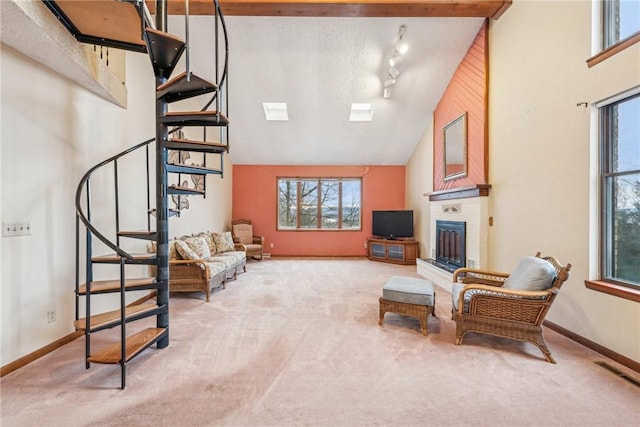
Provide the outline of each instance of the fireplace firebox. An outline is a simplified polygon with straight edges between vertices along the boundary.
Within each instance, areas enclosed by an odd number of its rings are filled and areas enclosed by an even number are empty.
[[[466,267],[466,235],[466,222],[462,221],[450,221],[436,220],[436,263],[441,265],[446,269],[452,271],[457,268]]]

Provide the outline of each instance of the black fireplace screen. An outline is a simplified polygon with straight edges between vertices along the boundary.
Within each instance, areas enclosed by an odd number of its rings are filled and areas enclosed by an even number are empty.
[[[466,229],[466,223],[461,221],[444,221],[436,220],[436,262],[444,264],[453,267],[458,268],[466,266],[466,258],[465,245],[466,239],[465,235]]]

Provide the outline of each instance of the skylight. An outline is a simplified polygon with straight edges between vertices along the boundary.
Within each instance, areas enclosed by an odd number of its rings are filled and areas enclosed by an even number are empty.
[[[265,117],[267,121],[288,121],[288,112],[286,103],[267,102],[263,102],[263,106]]]
[[[352,103],[351,107],[349,120],[353,122],[354,121],[372,121],[373,113],[373,108],[372,104],[366,103]]]

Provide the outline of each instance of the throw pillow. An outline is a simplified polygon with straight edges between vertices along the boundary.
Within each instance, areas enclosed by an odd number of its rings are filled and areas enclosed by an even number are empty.
[[[176,246],[176,240],[171,240],[168,244],[168,251],[169,259],[172,260],[180,259],[180,256],[177,251]],[[157,253],[157,242],[153,241],[154,242],[151,242],[148,248],[149,253]]]
[[[212,233],[214,240],[215,240],[217,252],[220,253],[234,250],[235,247],[231,233],[231,232],[227,231],[222,233]]]
[[[211,233],[207,232],[202,232],[197,235],[197,237],[203,238],[206,242],[209,248],[210,255],[215,255],[217,252],[216,244],[214,239]]]
[[[544,259],[532,256],[527,256],[520,259],[516,267],[510,275],[505,281],[503,288],[508,289],[538,291],[548,289],[552,284],[556,273],[553,265]]]
[[[193,260],[210,258],[210,254],[208,246],[206,242],[203,238],[197,237],[191,237],[184,240],[180,240],[176,242],[176,247],[179,254],[185,259]]]
[[[168,251],[169,259],[172,260],[180,259],[180,255],[177,250],[176,240],[170,240],[168,244]]]

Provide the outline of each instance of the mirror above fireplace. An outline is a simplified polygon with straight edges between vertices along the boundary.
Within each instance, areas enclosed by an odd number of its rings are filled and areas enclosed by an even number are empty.
[[[444,145],[443,149],[444,157],[444,181],[447,181],[467,176],[467,113],[465,112],[444,127]]]

